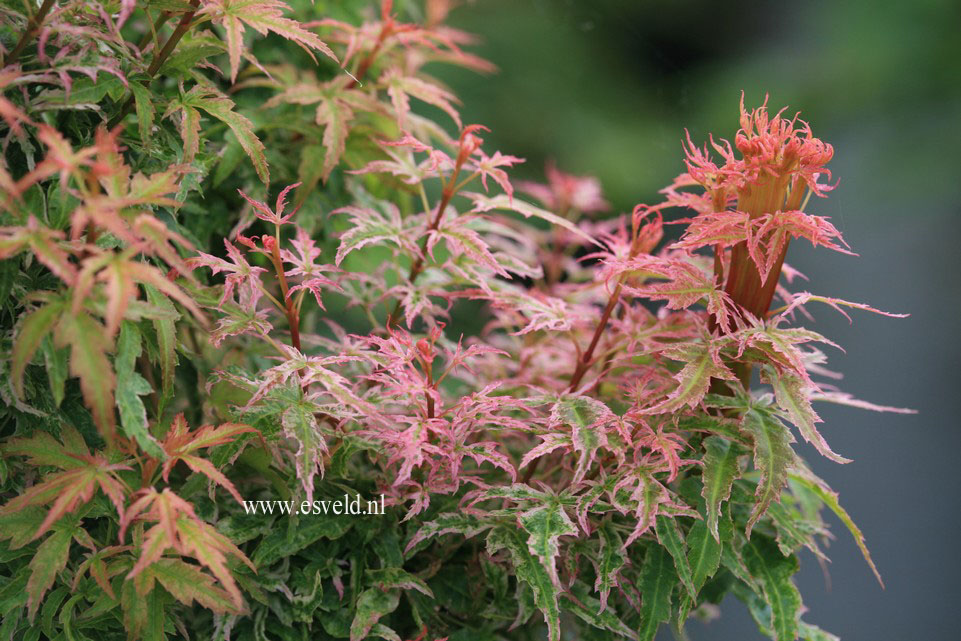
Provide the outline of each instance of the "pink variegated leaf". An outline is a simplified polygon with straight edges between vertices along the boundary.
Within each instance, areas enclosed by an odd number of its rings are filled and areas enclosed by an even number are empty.
[[[829,447],[815,425],[822,420],[811,406],[810,396],[817,388],[803,378],[788,372],[777,372],[772,369],[766,369],[766,378],[773,388],[778,406],[786,416],[798,429],[803,437],[817,449],[824,456],[838,463],[848,463],[852,461],[837,454]]]
[[[703,247],[724,246],[732,246],[740,242],[747,240],[750,234],[750,216],[746,212],[734,211],[715,212],[703,213],[692,219],[685,219],[677,222],[688,222],[688,226],[680,240],[672,245],[672,249],[681,249],[692,251]]]
[[[696,407],[707,392],[712,378],[734,381],[736,377],[724,363],[719,354],[719,346],[711,342],[682,344],[664,350],[663,355],[674,360],[685,363],[683,367],[674,377],[678,385],[668,396],[658,403],[642,410],[642,414],[654,414],[674,412],[684,407]]]
[[[279,0],[206,0],[197,14],[209,16],[215,24],[221,25],[225,30],[231,70],[231,82],[236,80],[242,51],[245,26],[249,26],[262,35],[272,32],[294,42],[313,57],[312,51],[318,51],[337,62],[337,58],[327,45],[297,21],[283,17],[284,11],[289,9],[287,4]]]
[[[809,400],[825,402],[853,407],[878,412],[887,412],[903,414],[916,414],[918,410],[876,404],[858,399],[847,393],[842,392],[812,391],[809,395]]]
[[[397,68],[390,68],[382,75],[379,82],[385,86],[393,104],[398,124],[402,130],[407,129],[407,115],[410,111],[409,98],[411,96],[442,109],[453,119],[459,130],[462,126],[459,114],[452,104],[460,101],[451,92],[431,82],[415,76],[407,75]]]
[[[285,435],[297,443],[298,449],[294,456],[297,478],[301,481],[307,501],[312,503],[314,495],[314,476],[319,472],[323,477],[324,471],[324,457],[328,455],[328,448],[323,434],[318,423],[313,405],[309,403],[297,403],[290,406],[282,413],[281,421]]]
[[[616,415],[602,402],[587,396],[564,395],[552,405],[549,421],[551,426],[564,426],[570,429],[570,440],[573,451],[577,456],[572,484],[577,485],[582,481],[596,458],[599,449],[608,445],[606,428],[616,420]]]
[[[421,275],[415,283],[402,283],[386,291],[382,298],[386,300],[391,298],[399,300],[404,314],[405,323],[408,328],[412,328],[417,318],[432,319],[448,317],[449,306],[444,306],[435,300],[445,293],[438,286],[448,281],[437,274],[437,270],[427,269]]]
[[[299,208],[296,208],[285,216],[284,212],[286,205],[286,195],[293,189],[299,187],[301,183],[297,182],[284,188],[277,197],[275,208],[272,210],[266,203],[252,199],[245,193],[238,188],[238,192],[254,209],[254,214],[260,219],[275,225],[282,225],[287,223],[297,212]]]
[[[477,443],[473,443],[465,447],[459,452],[468,457],[478,466],[487,463],[506,472],[510,477],[512,482],[516,482],[517,478],[517,473],[509,458],[503,453],[496,450],[501,445],[494,442],[481,442]]]
[[[476,262],[488,267],[500,276],[509,279],[511,275],[502,268],[491,253],[490,249],[484,238],[470,227],[470,223],[477,217],[468,215],[443,221],[437,228],[429,232],[426,247],[427,252],[432,255],[433,249],[443,239],[447,247],[454,256],[465,255]]]
[[[419,247],[411,237],[410,227],[401,217],[397,206],[389,202],[384,204],[384,212],[376,209],[351,206],[343,207],[333,211],[330,215],[341,214],[349,214],[352,227],[340,237],[340,243],[334,262],[338,267],[349,253],[371,244],[391,243],[403,250],[414,253],[419,252]]]
[[[465,164],[465,169],[474,171],[480,175],[484,189],[488,190],[487,178],[489,177],[497,183],[507,195],[510,201],[513,197],[514,189],[506,172],[500,167],[511,167],[516,164],[524,162],[524,159],[514,156],[501,154],[500,150],[495,152],[493,156],[489,156],[481,150],[477,150],[477,158],[472,158],[470,162]]]
[[[803,292],[793,295],[789,304],[782,309],[776,311],[777,315],[783,317],[787,317],[794,309],[801,308],[809,302],[818,302],[829,305],[840,313],[851,322],[851,317],[841,308],[846,307],[874,313],[895,318],[907,318],[909,314],[892,313],[879,310],[863,303],[857,303],[829,297],[817,296],[808,292]]]
[[[273,327],[268,320],[268,314],[267,310],[247,311],[232,306],[226,311],[227,316],[220,318],[211,332],[210,337],[211,344],[215,347],[220,347],[226,339],[235,336],[245,335],[262,336],[269,335]]]
[[[636,521],[634,528],[624,543],[625,550],[643,534],[654,527],[656,518],[662,510],[668,513],[682,513],[690,515],[697,514],[693,510],[679,503],[665,486],[653,477],[651,470],[639,465],[627,473],[615,484],[612,493],[616,496],[621,489],[630,490],[630,504],[625,504],[615,501],[613,505],[623,512],[632,513]]]
[[[789,240],[793,238],[806,238],[816,247],[820,245],[845,254],[855,255],[847,247],[840,233],[825,217],[810,215],[800,211],[777,211],[752,220],[748,229],[747,247],[752,260],[758,268],[762,281],[766,280]]]
[[[254,311],[263,291],[260,274],[265,273],[266,269],[250,265],[238,248],[225,238],[224,242],[227,252],[229,261],[198,251],[198,256],[188,261],[188,266],[194,269],[198,267],[209,267],[213,274],[226,273],[223,293],[219,303],[222,308],[228,301],[233,300],[233,294],[237,292],[239,305],[243,310]]]
[[[526,290],[519,287],[512,287],[505,283],[487,283],[493,286],[490,290],[464,290],[456,294],[460,296],[486,300],[497,310],[504,313],[504,324],[521,328],[513,332],[517,335],[523,335],[542,330],[553,331],[565,331],[571,328],[573,322],[578,315],[575,310],[562,299],[546,295],[536,290]]]
[[[525,201],[510,197],[506,194],[502,194],[491,197],[483,194],[468,192],[462,194],[474,202],[472,212],[477,213],[482,213],[494,210],[501,210],[514,211],[528,218],[533,217],[541,219],[565,229],[591,244],[601,246],[599,242],[572,222],[553,213],[535,206]]]
[[[809,352],[802,351],[799,346],[815,342],[823,343],[841,350],[839,346],[816,332],[802,328],[780,327],[783,317],[776,317],[766,321],[754,318],[748,318],[746,323],[739,329],[730,335],[731,339],[737,342],[739,357],[748,348],[762,352],[768,358],[770,363],[783,370],[789,370],[803,379],[808,380],[808,368]]]
[[[624,287],[625,293],[654,300],[665,300],[667,309],[684,309],[703,300],[709,313],[716,318],[720,326],[726,327],[734,306],[728,295],[716,285],[713,275],[687,260],[677,257],[670,258],[646,255],[640,255],[629,259],[618,259],[605,261],[604,277],[610,278],[614,275],[633,273],[645,279],[636,285],[633,280],[628,280]]]
[[[522,459],[519,465],[520,469],[526,467],[529,463],[558,449],[563,448],[569,450],[573,448],[573,444],[569,435],[558,433],[548,433],[539,435],[541,442],[527,450]]]
[[[603,198],[599,180],[591,176],[575,176],[558,170],[553,160],[548,160],[545,171],[548,182],[546,185],[525,181],[518,182],[518,188],[541,202],[547,208],[556,212],[563,212],[571,209],[585,213],[590,213],[607,210],[611,207]]]

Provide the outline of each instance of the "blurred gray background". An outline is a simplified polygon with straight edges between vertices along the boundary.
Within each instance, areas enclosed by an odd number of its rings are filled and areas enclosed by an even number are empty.
[[[846,373],[842,388],[869,401],[919,409],[917,416],[881,414],[820,404],[824,434],[836,451],[855,460],[844,467],[821,458],[811,448],[801,446],[816,472],[831,483],[864,533],[888,588],[880,589],[844,528],[832,520],[837,539],[830,548],[830,587],[812,555],[804,553],[798,582],[810,612],[804,618],[846,639],[952,641],[960,638],[961,562],[957,540],[961,526],[959,399],[958,387],[961,215],[961,161],[961,3],[935,0],[908,3],[856,2],[765,3],[633,2],[625,0],[480,0],[457,8],[449,22],[485,38],[476,51],[501,67],[499,73],[486,79],[467,72],[437,70],[464,100],[463,120],[492,126],[488,147],[528,158],[518,176],[540,180],[548,156],[567,172],[597,174],[617,211],[628,211],[637,202],[657,202],[656,191],[683,170],[680,142],[686,126],[697,143],[709,134],[732,139],[737,127],[737,105],[742,88],[750,107],[770,92],[772,108],[788,105],[811,123],[815,134],[836,147],[831,168],[841,183],[829,199],[810,203],[810,212],[831,216],[860,259],[793,244],[787,260],[811,279],[803,288],[912,315],[904,321],[855,312],[853,325],[827,307],[817,308],[813,328],[838,342],[848,351],[830,353],[832,368]],[[692,641],[762,639],[742,604],[730,597],[716,622],[689,625]]]

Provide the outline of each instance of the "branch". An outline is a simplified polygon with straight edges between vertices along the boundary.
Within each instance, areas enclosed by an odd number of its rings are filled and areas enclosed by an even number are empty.
[[[53,0],[44,0],[44,1],[37,13],[32,16],[28,22],[27,27],[2,66],[14,64],[17,60],[29,41],[34,37],[42,25],[43,21],[56,2]]]

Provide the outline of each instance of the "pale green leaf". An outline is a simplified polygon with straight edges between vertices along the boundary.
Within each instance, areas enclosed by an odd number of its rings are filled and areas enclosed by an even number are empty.
[[[121,425],[127,436],[134,439],[144,452],[157,459],[165,459],[164,452],[154,437],[149,433],[146,410],[140,396],[151,393],[151,385],[135,371],[136,360],[141,354],[141,336],[137,325],[129,321],[123,321],[117,341],[115,364],[117,375],[116,401],[120,416]]]
[[[153,102],[153,98],[148,87],[140,83],[139,80],[133,80],[129,83],[129,87],[133,95],[135,103],[135,107],[141,141],[146,145],[151,137],[155,108]]]
[[[22,322],[14,340],[10,366],[10,375],[14,390],[18,398],[23,398],[23,378],[24,372],[39,347],[44,337],[48,335],[62,314],[65,304],[59,300],[48,304],[30,313]]]
[[[70,362],[70,371],[72,375],[78,377],[85,402],[91,410],[97,424],[108,438],[113,435],[115,424],[113,395],[116,381],[112,365],[107,357],[107,353],[112,347],[107,338],[105,328],[85,312],[81,311],[75,315],[65,315],[58,326],[55,335],[55,346],[60,347],[67,345],[71,347]]]
[[[177,558],[163,558],[151,565],[148,570],[153,576],[172,596],[185,605],[189,606],[194,601],[215,612],[222,613],[234,613],[239,612],[227,592],[216,586],[215,580],[209,575],[202,572],[198,566],[189,564]]]
[[[56,404],[59,408],[65,396],[65,384],[69,374],[68,350],[55,348],[51,335],[44,338],[41,347],[43,352],[49,384]]]
[[[162,405],[173,396],[175,370],[177,363],[177,354],[176,321],[180,316],[172,302],[153,287],[149,285],[144,285],[147,300],[153,305],[168,313],[168,317],[157,317],[152,322],[156,333],[162,381]]]

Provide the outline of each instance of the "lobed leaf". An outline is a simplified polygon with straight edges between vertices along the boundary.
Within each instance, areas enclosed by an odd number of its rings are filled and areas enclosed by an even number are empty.
[[[638,632],[638,641],[653,641],[661,623],[668,621],[671,616],[671,594],[678,579],[671,556],[667,550],[659,545],[648,546],[638,582],[638,588],[641,595],[640,622]]]
[[[789,431],[769,409],[758,407],[752,407],[743,415],[740,429],[754,440],[754,466],[761,473],[755,496],[756,501],[747,524],[747,533],[749,537],[752,528],[763,515],[771,502],[779,499],[782,488],[787,484],[789,471],[795,464],[796,456],[790,444],[795,442]]]
[[[740,477],[741,471],[739,460],[742,451],[740,446],[719,436],[711,436],[703,440],[705,452],[703,460],[703,485],[701,495],[705,500],[707,508],[707,525],[710,532],[716,541],[720,542],[718,523],[721,504],[729,499],[733,482]]]

